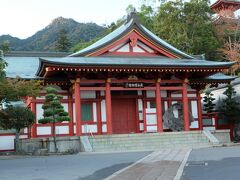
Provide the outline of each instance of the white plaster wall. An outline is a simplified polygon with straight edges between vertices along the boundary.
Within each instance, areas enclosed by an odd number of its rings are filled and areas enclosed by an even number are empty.
[[[190,127],[191,128],[198,128],[199,127],[197,119],[196,121],[191,122]]]
[[[50,135],[51,133],[51,127],[50,126],[48,127],[37,127],[37,135]]]
[[[168,108],[168,102],[166,101],[164,101],[164,104],[165,112]]]
[[[105,100],[102,100],[101,103],[101,116],[102,122],[106,122],[106,105]]]
[[[144,124],[143,123],[139,123],[139,127],[140,131],[143,131],[144,129]]]
[[[103,124],[102,127],[102,132],[107,132],[107,128],[106,124]]]
[[[173,109],[173,113],[176,118],[178,118],[178,110],[177,109]],[[177,101],[172,101],[172,105],[177,103]]]
[[[129,52],[129,43],[125,45],[124,46],[117,50],[117,52]]]
[[[191,101],[191,105],[192,115],[194,118],[198,118],[198,112],[197,101]]]
[[[147,126],[146,129],[147,127],[147,132],[156,132],[157,130],[157,126]]]
[[[97,133],[97,125],[92,125],[84,124],[86,125],[82,125],[82,132],[85,133]]]
[[[42,105],[44,104],[36,104],[36,115],[37,123],[38,125],[38,120],[42,118],[43,118],[43,112]]]
[[[133,48],[133,52],[146,52],[140,48],[136,46],[134,47]]]
[[[138,46],[139,45],[148,51],[148,52],[153,53],[155,51],[141,42],[139,41],[137,41]]]
[[[69,134],[69,126],[56,126],[56,134]]]
[[[28,133],[28,128],[24,128],[23,131],[23,133]]]
[[[65,111],[68,112],[68,103],[62,103],[62,105]],[[63,123],[67,123],[69,121],[63,121]]]
[[[74,134],[76,134],[76,126],[75,124],[73,128]]]
[[[126,42],[122,43],[116,46],[109,50],[109,52],[113,52],[124,44]]]
[[[139,116],[139,120],[143,120],[143,103],[142,99],[138,99],[138,108]]]
[[[156,108],[147,108],[146,111],[146,113],[156,113]]]
[[[21,134],[19,138],[22,139],[28,138],[28,135],[23,134],[22,136]]]
[[[95,102],[92,104],[93,108],[93,121],[96,122],[97,122],[97,109],[96,102]]]
[[[0,136],[0,150],[13,150],[14,148],[14,141],[15,137],[14,135],[11,135],[7,136]]]
[[[156,114],[147,114],[146,117],[146,125],[152,125],[157,124],[157,119]]]

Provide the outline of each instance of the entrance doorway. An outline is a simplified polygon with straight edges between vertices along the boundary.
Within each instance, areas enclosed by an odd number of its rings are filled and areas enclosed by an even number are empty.
[[[112,103],[112,125],[113,133],[116,134],[132,133],[136,133],[137,131],[136,109],[136,99],[134,98],[119,98],[121,97],[115,98],[113,96]]]

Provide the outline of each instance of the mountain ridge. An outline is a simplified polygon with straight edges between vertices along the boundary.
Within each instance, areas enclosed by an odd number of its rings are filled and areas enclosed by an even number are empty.
[[[59,30],[64,29],[66,32],[67,37],[69,40],[71,44],[71,46],[73,46],[80,42],[86,42],[91,40],[100,35],[105,29],[104,27],[100,26],[95,23],[80,23],[71,18],[65,18],[60,16],[52,20],[49,25],[48,25],[31,36],[27,38],[23,39],[18,38],[10,35],[1,35],[0,38],[0,44],[4,42],[5,41],[9,41],[11,51],[55,51],[55,45],[56,43]]]

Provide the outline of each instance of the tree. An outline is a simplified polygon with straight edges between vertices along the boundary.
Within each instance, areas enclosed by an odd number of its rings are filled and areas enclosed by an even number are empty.
[[[55,125],[57,122],[70,121],[70,117],[69,117],[67,112],[64,111],[64,107],[61,104],[62,95],[58,95],[56,89],[51,87],[47,87],[46,90],[46,94],[45,98],[46,98],[44,105],[43,104],[42,108],[44,111],[43,116],[45,117],[41,119],[37,122],[44,124],[48,123],[52,123],[53,127],[54,142],[55,152],[59,151],[58,150],[56,142],[56,132]]]
[[[19,77],[17,77],[13,79],[8,78],[4,78],[0,79],[0,103],[2,103],[12,101],[18,101],[23,100],[23,98],[27,96],[35,97],[39,94],[41,87],[42,89],[41,83],[40,81],[32,80],[24,80]],[[1,75],[1,70],[0,73]]]
[[[6,61],[3,59],[3,51],[0,51],[0,80],[1,80],[6,77],[6,74],[5,69],[7,65]]]
[[[211,113],[213,112],[215,108],[215,104],[212,102],[216,99],[212,97],[214,95],[210,92],[212,91],[206,90],[205,92],[205,96],[203,97],[204,107],[204,111],[208,112],[206,113]]]
[[[220,114],[223,118],[228,120],[229,122],[235,126],[234,129],[235,138],[238,138],[237,131],[237,126],[239,122],[240,114],[240,106],[239,102],[235,99],[236,92],[232,85],[230,84],[229,84],[223,94],[226,95],[226,98],[222,100],[222,104],[221,102],[218,111],[219,109]]]
[[[240,18],[222,18],[222,22],[220,23],[215,23],[215,30],[218,37],[222,42],[223,46],[219,49],[223,54],[223,59],[229,61],[233,61],[238,62],[232,66],[231,71],[230,73],[234,75],[238,73],[239,73],[240,69],[239,65],[240,61],[240,31],[239,27],[240,23]]]
[[[8,40],[3,41],[0,45],[0,48],[5,54],[9,52],[10,50],[10,44]]]
[[[56,44],[55,49],[60,52],[65,52],[69,51],[70,45],[70,43],[67,37],[67,33],[65,29],[61,29],[58,34],[58,36]]]
[[[212,14],[209,4],[209,0],[192,0],[188,1],[169,1],[162,4],[156,14],[156,18],[154,21],[154,32],[160,37],[167,41],[171,44],[177,48],[190,54],[201,54],[206,53],[207,58],[210,54],[210,53],[218,48],[218,43],[217,39],[214,34],[214,30],[211,22]]]
[[[28,127],[30,127],[34,122],[34,116],[33,112],[29,109],[25,107],[15,107],[11,106],[6,109],[0,111],[0,126],[4,129],[14,129],[16,130],[15,139],[15,144],[16,152],[18,152],[20,151],[19,138],[21,129]]]

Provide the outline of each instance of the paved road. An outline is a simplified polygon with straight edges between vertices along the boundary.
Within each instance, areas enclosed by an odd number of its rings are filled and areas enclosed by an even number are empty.
[[[184,169],[183,174],[181,180],[239,180],[240,178],[240,147],[223,147],[221,148],[210,148],[194,150],[191,152],[186,165]]]
[[[189,149],[163,149],[154,152],[133,166],[121,172],[121,171],[112,175],[109,179],[110,180],[173,180],[176,175],[180,165],[185,156],[189,151]]]
[[[151,152],[131,152],[129,153],[122,153],[100,154],[83,154],[60,156],[50,156],[34,157],[19,159],[12,159],[0,160],[0,180],[96,180],[100,180],[127,166],[144,157]]]

